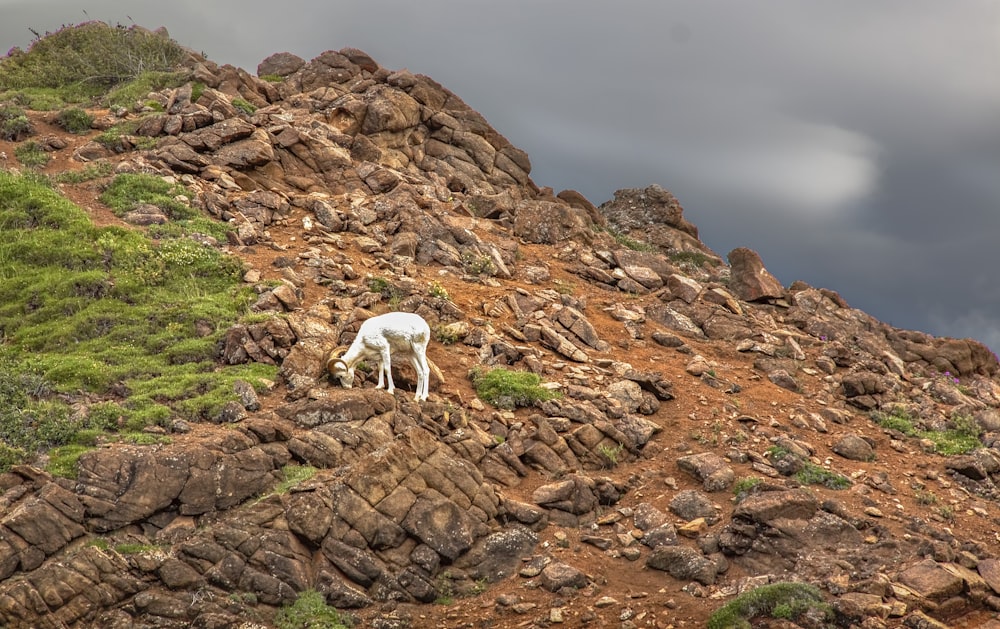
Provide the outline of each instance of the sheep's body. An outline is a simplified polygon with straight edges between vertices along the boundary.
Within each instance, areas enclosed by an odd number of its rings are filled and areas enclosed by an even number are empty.
[[[391,371],[391,355],[408,358],[416,373],[417,379],[415,400],[420,401],[426,400],[428,396],[430,367],[426,355],[426,350],[430,336],[430,329],[425,320],[417,314],[402,312],[393,312],[373,317],[363,322],[351,346],[341,354],[336,350],[327,363],[328,372],[346,388],[352,388],[356,365],[363,360],[373,360],[378,363],[379,373],[377,388],[383,388],[387,382],[387,391],[391,394],[395,389]]]

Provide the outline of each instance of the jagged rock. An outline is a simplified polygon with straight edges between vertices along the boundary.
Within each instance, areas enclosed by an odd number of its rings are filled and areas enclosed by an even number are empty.
[[[636,382],[629,380],[621,380],[613,383],[607,387],[607,392],[610,397],[621,403],[625,411],[629,413],[636,413],[643,402],[643,391],[641,386]]]
[[[904,569],[897,575],[896,580],[926,599],[937,602],[942,602],[950,598],[961,594],[964,588],[963,579],[930,558]]]
[[[875,457],[875,452],[872,443],[868,439],[856,434],[846,434],[832,447],[833,452],[847,459],[857,461],[872,461]]]
[[[780,282],[764,268],[762,261],[757,253],[747,248],[738,248],[733,250],[727,255],[731,268],[731,277],[729,288],[741,299],[749,302],[783,298],[785,291]]]
[[[657,304],[647,309],[646,314],[648,318],[660,324],[670,328],[688,337],[699,339],[705,338],[705,332],[689,317],[665,304]]]
[[[683,301],[688,304],[693,303],[703,291],[703,287],[696,280],[677,274],[672,274],[666,279],[666,284],[672,297]]]
[[[770,381],[779,387],[793,391],[799,391],[799,386],[796,380],[784,369],[777,369],[768,373],[767,376]]]
[[[693,490],[685,490],[680,492],[671,500],[669,507],[672,513],[685,520],[690,521],[700,518],[704,520],[709,524],[713,524],[719,520],[717,508],[707,496],[700,492]]]
[[[514,223],[514,235],[529,242],[541,244],[554,244],[570,239],[589,240],[591,233],[589,220],[586,213],[567,204],[544,201],[522,201],[517,205]]]
[[[816,498],[806,490],[796,490],[770,491],[755,494],[742,501],[737,507],[733,515],[734,519],[743,519],[759,523],[767,523],[777,519],[798,520],[807,520],[813,517],[819,507]]]
[[[655,548],[647,559],[646,566],[655,569],[667,572],[674,578],[685,581],[694,580],[703,585],[710,585],[715,583],[718,572],[718,564],[698,551],[684,546],[661,545]]]
[[[529,555],[538,543],[538,537],[536,533],[522,526],[511,526],[482,538],[456,563],[456,567],[467,569],[474,580],[484,579],[491,584],[515,573],[520,566],[523,558]]]
[[[540,582],[543,588],[551,592],[558,592],[564,588],[579,589],[586,587],[589,582],[589,580],[583,572],[567,564],[560,562],[552,562],[545,567],[541,572],[541,577]]]
[[[612,200],[601,205],[598,209],[606,217],[608,225],[614,229],[659,247],[663,251],[696,251],[718,261],[718,256],[699,241],[697,228],[683,217],[683,210],[679,202],[670,192],[655,184],[643,189],[624,189],[616,191]]]
[[[270,55],[258,64],[257,71],[258,76],[276,75],[284,77],[292,74],[303,67],[306,63],[303,59],[289,52],[281,52]]]
[[[726,490],[735,481],[735,473],[722,457],[710,452],[684,456],[677,459],[677,464],[679,468],[687,472],[702,483],[705,491],[712,492]]]
[[[647,531],[668,523],[669,519],[667,515],[655,507],[645,502],[635,506],[633,520],[636,528],[642,531]]]
[[[552,509],[556,509],[576,515],[585,514],[595,509],[599,503],[598,499],[594,492],[595,483],[592,479],[572,473],[564,480],[544,485],[536,489],[532,495],[532,501],[536,504]]]

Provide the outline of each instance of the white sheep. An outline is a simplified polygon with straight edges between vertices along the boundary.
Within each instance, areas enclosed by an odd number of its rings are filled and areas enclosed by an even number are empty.
[[[430,328],[420,315],[404,312],[391,312],[367,319],[362,323],[352,344],[346,350],[339,348],[333,351],[327,362],[328,372],[346,388],[352,388],[356,365],[363,360],[372,359],[379,364],[379,378],[377,388],[383,388],[384,382],[388,382],[387,392],[392,394],[395,389],[391,371],[391,354],[408,358],[416,373],[417,379],[415,401],[425,401],[428,396],[430,365],[425,353],[430,337]]]

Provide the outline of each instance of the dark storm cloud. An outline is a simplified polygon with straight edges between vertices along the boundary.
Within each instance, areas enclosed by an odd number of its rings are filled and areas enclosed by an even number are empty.
[[[382,66],[427,74],[460,96],[531,157],[535,182],[558,190],[577,189],[598,205],[619,189],[661,183],[679,198],[707,244],[723,256],[735,246],[751,246],[784,284],[797,279],[839,291],[850,303],[891,324],[951,336],[971,336],[1000,349],[1000,282],[994,279],[1000,223],[1000,87],[997,77],[999,4],[987,2],[942,3],[935,0],[844,1],[812,4],[789,0],[712,2],[544,0],[403,0],[151,2],[87,2],[85,15],[76,3],[0,0],[0,44],[25,46],[32,38],[28,26],[40,32],[88,19],[166,27],[174,38],[218,61],[254,70],[272,52],[289,51],[308,59],[325,50],[353,46],[370,53]]]

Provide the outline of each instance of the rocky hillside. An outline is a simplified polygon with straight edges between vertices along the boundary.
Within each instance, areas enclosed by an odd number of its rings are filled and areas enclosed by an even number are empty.
[[[98,112],[89,135],[59,132],[50,113],[30,111],[35,137],[54,157],[42,172],[55,173],[107,162],[112,173],[155,173],[190,189],[194,208],[231,225],[228,242],[205,242],[242,259],[257,296],[253,317],[229,329],[217,355],[220,364],[262,362],[279,366],[279,377],[265,396],[248,388],[211,423],[175,422],[169,443],[99,447],[80,457],[76,481],[52,477],[38,467],[20,465],[0,478],[0,625],[7,627],[267,627],[305,591],[316,591],[364,627],[702,627],[721,606],[790,581],[819,596],[806,610],[768,603],[743,613],[773,627],[1000,627],[1000,556],[997,552],[1000,381],[996,357],[982,344],[893,328],[848,305],[836,292],[799,282],[782,287],[750,248],[720,256],[703,245],[676,198],[660,186],[621,191],[598,207],[574,191],[554,192],[532,181],[530,159],[451,92],[426,76],[383,68],[365,53],[348,47],[307,61],[285,52],[268,58],[252,73],[188,54],[186,85],[151,94],[133,108]],[[351,341],[364,318],[393,309],[420,313],[434,330],[429,355],[441,371],[426,403],[413,402],[414,375],[407,365],[397,370],[395,396],[374,388],[374,374],[348,391],[334,385],[324,371],[330,351]],[[99,221],[140,229],[172,220],[154,204],[117,218],[96,199],[106,179],[61,185],[62,192]],[[477,396],[472,379],[497,368],[535,373],[551,395],[486,403]],[[290,463],[318,469],[286,493],[274,490]],[[93,137],[123,120],[136,123],[113,147]],[[4,169],[19,169],[15,141],[3,141]],[[943,437],[977,438],[977,447],[954,453]]]

